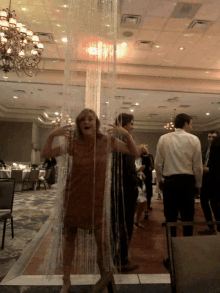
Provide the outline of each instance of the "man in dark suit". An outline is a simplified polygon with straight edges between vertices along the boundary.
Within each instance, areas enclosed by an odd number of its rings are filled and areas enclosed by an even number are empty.
[[[210,202],[212,210],[214,214],[215,218],[216,221],[220,221],[220,184],[219,186],[220,178],[220,137],[219,135],[213,139],[210,150],[209,165],[209,171],[211,179],[212,188],[211,191]],[[220,234],[220,225],[217,225],[217,234]]]
[[[145,176],[144,182],[146,187],[147,199],[147,208],[148,210],[152,210],[151,203],[151,199],[153,194],[152,185],[152,171],[154,168],[154,160],[152,155],[151,154],[147,154],[149,155],[141,156],[142,160],[142,165],[145,165],[145,170],[144,168],[143,172]]]
[[[205,145],[202,149],[203,171],[203,176],[201,192],[200,199],[201,204],[204,214],[206,222],[207,221],[213,221],[212,212],[212,210],[214,214],[218,219],[218,215],[213,211],[217,211],[216,210],[214,206],[213,195],[213,190],[212,175],[209,168],[210,166],[210,151],[212,142],[215,137],[217,137],[218,133],[216,130],[213,130],[208,133],[208,144]],[[216,233],[213,225],[208,225],[203,228],[199,230],[198,231],[199,234],[207,235],[211,235]]]

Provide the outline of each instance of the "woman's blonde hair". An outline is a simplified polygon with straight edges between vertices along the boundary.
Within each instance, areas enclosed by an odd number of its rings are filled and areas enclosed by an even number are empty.
[[[88,112],[92,114],[94,117],[96,121],[96,137],[99,138],[103,135],[102,134],[100,130],[100,125],[101,125],[100,121],[95,112],[91,109],[85,108],[85,109],[81,111],[81,113],[77,116],[76,121],[76,134],[77,138],[83,137],[83,134],[81,130],[80,129],[80,123],[86,115]]]

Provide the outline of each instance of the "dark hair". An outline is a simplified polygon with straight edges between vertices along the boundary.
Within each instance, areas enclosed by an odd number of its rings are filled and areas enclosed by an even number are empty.
[[[208,132],[208,134],[212,134],[216,133],[218,136],[219,132],[216,130],[212,130]]]
[[[86,115],[88,112],[92,114],[93,114],[93,115],[96,120],[96,137],[98,138],[102,136],[102,133],[100,131],[100,121],[96,114],[93,110],[86,108],[85,109],[81,111],[81,113],[77,116],[76,121],[76,133],[75,133],[77,138],[82,137],[83,135],[83,134],[80,129],[80,123]]]
[[[120,113],[116,119],[115,124],[118,125],[118,121],[120,123],[122,127],[126,126],[129,123],[133,120],[134,120],[134,116],[132,114],[122,113],[121,114]]]
[[[175,128],[180,128],[182,129],[187,121],[188,125],[190,122],[191,119],[192,121],[192,117],[186,114],[182,113],[180,114],[178,114],[175,119],[174,124]]]

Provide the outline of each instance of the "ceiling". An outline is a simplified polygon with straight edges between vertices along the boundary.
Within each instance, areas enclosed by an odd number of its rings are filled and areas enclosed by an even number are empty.
[[[120,19],[118,23],[117,44],[118,53],[117,60],[117,79],[116,104],[120,111],[134,113],[136,126],[141,131],[160,131],[165,123],[173,117],[174,109],[179,113],[184,112],[194,116],[197,130],[208,130],[214,127],[220,128],[220,85],[219,81],[220,75],[220,0],[190,0],[186,1],[162,0],[125,0],[120,2],[121,6]],[[52,39],[43,36],[44,50],[43,56],[45,63],[44,70],[34,78],[25,77],[20,79],[12,73],[6,82],[0,74],[0,119],[5,120],[20,119],[26,121],[36,121],[42,126],[50,125],[55,116],[55,112],[59,112],[63,102],[63,87],[66,45],[61,39],[67,36],[66,29],[69,0],[12,0],[12,8],[16,11],[17,19],[34,32],[51,34]],[[83,58],[84,62],[79,62],[78,69],[81,73],[77,78],[74,89],[78,96],[79,110],[83,107],[85,92],[86,66],[89,59]],[[140,24],[134,25],[130,18],[126,19],[125,24],[121,24],[122,16],[129,15],[139,15]],[[87,31],[78,38],[81,43],[89,36]],[[0,8],[6,8],[8,5],[7,1],[0,0]],[[126,47],[121,46],[122,42],[126,42]],[[101,109],[101,116],[105,111]],[[188,28],[193,24],[193,29]],[[133,106],[138,102],[139,106]],[[195,20],[199,21],[194,25]],[[126,37],[129,31],[130,36]],[[17,99],[12,98],[17,95]]]

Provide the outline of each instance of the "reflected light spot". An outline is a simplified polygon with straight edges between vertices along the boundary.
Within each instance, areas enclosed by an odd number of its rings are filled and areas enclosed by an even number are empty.
[[[123,42],[122,41],[121,46],[126,47],[127,45],[127,43],[125,42]]]

